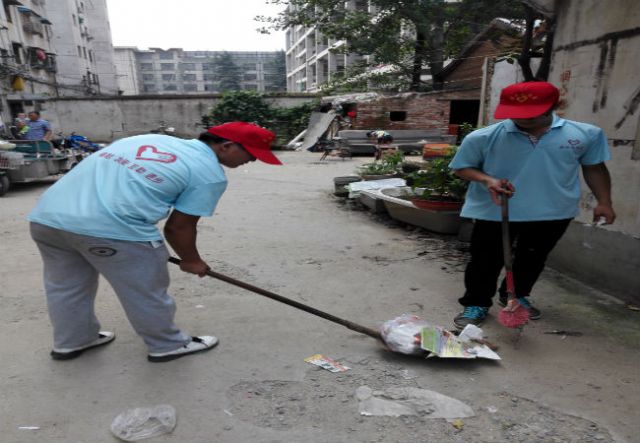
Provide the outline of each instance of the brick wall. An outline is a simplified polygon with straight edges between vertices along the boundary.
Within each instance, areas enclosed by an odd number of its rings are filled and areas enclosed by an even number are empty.
[[[373,101],[366,101],[357,103],[357,116],[353,123],[353,129],[373,129],[377,128],[390,129],[447,129],[449,124],[450,100],[459,99],[479,99],[479,90],[452,92],[447,91],[439,93],[405,94],[383,97]],[[389,114],[394,111],[406,111],[406,119],[402,121],[391,121]]]

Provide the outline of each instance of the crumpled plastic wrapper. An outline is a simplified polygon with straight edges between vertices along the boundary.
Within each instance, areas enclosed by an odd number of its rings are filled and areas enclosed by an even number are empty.
[[[420,333],[423,328],[431,325],[428,322],[413,314],[405,314],[387,321],[380,327],[380,331],[385,344],[393,351],[409,355],[425,354],[425,352],[421,347],[421,342]]]
[[[165,404],[152,407],[141,407],[127,410],[119,414],[113,421],[111,425],[111,432],[118,438],[124,441],[136,441],[161,435],[172,432],[176,425],[176,411],[174,407],[170,405]]]

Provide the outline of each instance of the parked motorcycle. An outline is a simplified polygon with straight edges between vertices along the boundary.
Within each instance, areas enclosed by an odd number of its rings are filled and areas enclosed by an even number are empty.
[[[81,135],[77,135],[74,131],[68,137],[64,137],[63,140],[62,148],[67,149],[72,149],[79,150],[85,152],[92,153],[97,151],[101,149],[106,146],[103,144],[95,143],[91,141],[86,137]]]

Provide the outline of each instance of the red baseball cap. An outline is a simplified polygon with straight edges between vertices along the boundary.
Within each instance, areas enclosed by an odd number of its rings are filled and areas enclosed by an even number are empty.
[[[542,115],[554,106],[558,102],[559,96],[559,89],[550,83],[539,81],[532,81],[513,84],[504,88],[501,92],[500,101],[493,116],[497,119],[524,119],[533,118]]]
[[[276,165],[282,165],[281,161],[271,152],[271,144],[276,138],[274,133],[266,129],[251,123],[243,122],[230,122],[207,129],[209,133],[233,142],[241,144],[249,153],[264,163]]]

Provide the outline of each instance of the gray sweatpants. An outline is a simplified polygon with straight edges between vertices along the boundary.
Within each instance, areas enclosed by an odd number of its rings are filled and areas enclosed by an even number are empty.
[[[53,327],[55,349],[80,347],[98,338],[100,324],[94,312],[94,302],[98,286],[98,275],[103,275],[115,291],[133,328],[142,337],[150,352],[165,352],[174,350],[190,342],[192,338],[173,324],[176,307],[173,298],[166,292],[170,282],[167,261],[169,253],[162,242],[140,242],[113,240],[75,234],[31,222],[31,234],[38,247],[44,263],[44,283],[50,317]]]

